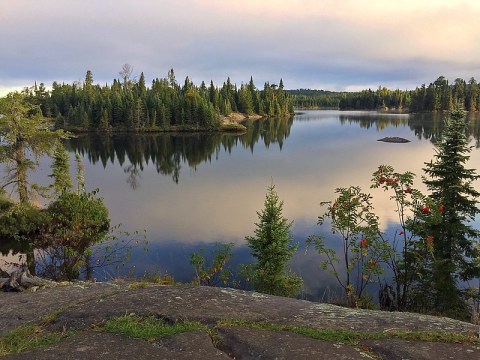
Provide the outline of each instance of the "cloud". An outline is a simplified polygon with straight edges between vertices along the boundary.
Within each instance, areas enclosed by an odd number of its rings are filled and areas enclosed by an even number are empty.
[[[440,75],[469,78],[480,73],[478,40],[480,33],[477,23],[480,13],[480,3],[474,0],[454,1],[403,1],[399,2],[347,0],[275,0],[231,2],[217,0],[151,1],[103,0],[70,1],[48,0],[40,2],[18,0],[3,9],[0,15],[0,30],[9,36],[2,37],[2,55],[0,59],[0,89],[29,85],[34,82],[72,81],[83,77],[87,69],[92,70],[96,81],[103,83],[117,77],[122,65],[127,62],[133,65],[135,76],[144,71],[147,79],[166,76],[168,69],[175,68],[178,80],[188,75],[196,82],[213,80],[220,84],[229,76],[237,83],[248,80],[251,74],[260,86],[264,81],[277,82],[282,76],[287,87],[317,87],[337,90],[355,87],[385,85],[393,87],[411,87],[435,80]]]

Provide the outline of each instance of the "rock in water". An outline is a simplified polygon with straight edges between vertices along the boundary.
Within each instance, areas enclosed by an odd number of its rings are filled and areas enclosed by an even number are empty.
[[[378,141],[393,143],[406,143],[410,142],[409,140],[399,137],[387,137],[377,140]]]

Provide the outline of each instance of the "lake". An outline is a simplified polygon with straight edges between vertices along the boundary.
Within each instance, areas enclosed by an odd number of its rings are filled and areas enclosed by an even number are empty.
[[[412,171],[418,175],[418,187],[424,189],[420,180],[424,163],[430,161],[435,154],[434,143],[442,132],[442,116],[429,114],[416,115],[386,114],[371,112],[304,111],[287,120],[271,120],[252,122],[246,134],[202,134],[88,135],[69,140],[67,147],[72,153],[72,173],[74,172],[73,152],[79,152],[84,160],[87,186],[89,190],[98,189],[110,212],[112,224],[122,224],[122,229],[130,231],[146,231],[149,251],[136,250],[123,272],[117,273],[111,269],[97,270],[96,276],[103,279],[128,274],[138,276],[156,273],[172,275],[177,281],[186,282],[192,279],[193,271],[189,263],[190,254],[204,248],[206,253],[211,252],[216,242],[235,244],[231,266],[252,261],[244,237],[252,234],[258,218],[256,212],[262,210],[267,187],[273,183],[279,196],[284,202],[284,216],[293,221],[292,234],[300,246],[291,264],[293,270],[305,280],[303,297],[320,299],[326,287],[334,286],[333,278],[319,268],[319,259],[312,249],[305,251],[305,240],[309,234],[330,234],[328,227],[320,228],[316,220],[322,213],[319,202],[333,200],[335,188],[358,184],[364,191],[373,193],[375,207],[385,231],[394,231],[396,225],[394,209],[386,194],[378,190],[369,190],[371,175],[381,164],[390,164],[398,171]],[[473,148],[469,166],[478,170],[480,162],[480,119],[478,114],[469,118],[469,135]],[[392,136],[406,138],[410,143],[387,143],[376,140]],[[45,174],[49,172],[48,166],[44,160],[42,167]],[[36,176],[43,177],[42,170]]]

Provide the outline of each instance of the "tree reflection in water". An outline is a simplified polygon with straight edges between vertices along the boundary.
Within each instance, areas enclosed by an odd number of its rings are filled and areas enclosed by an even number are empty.
[[[141,176],[146,164],[153,163],[158,174],[170,176],[175,183],[179,183],[182,164],[187,164],[190,170],[195,171],[200,164],[212,161],[212,158],[216,158],[221,148],[230,153],[232,149],[238,146],[249,149],[253,152],[256,144],[261,140],[267,148],[272,144],[278,144],[281,150],[284,140],[289,136],[294,117],[282,119],[278,118],[255,121],[246,121],[247,131],[241,134],[223,133],[172,133],[150,134],[91,134],[79,136],[68,141],[66,146],[68,150],[86,155],[90,163],[94,164],[101,162],[105,169],[109,162],[113,164],[116,160],[122,166],[127,177],[126,181],[130,186],[134,190],[140,186]]]

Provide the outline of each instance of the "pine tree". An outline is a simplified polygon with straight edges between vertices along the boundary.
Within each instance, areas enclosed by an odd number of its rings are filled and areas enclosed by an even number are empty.
[[[431,193],[430,197],[438,206],[439,215],[437,220],[426,221],[426,235],[433,239],[432,285],[435,298],[434,309],[457,317],[467,310],[457,284],[459,280],[465,281],[480,276],[477,242],[480,237],[480,232],[472,228],[469,224],[480,211],[477,206],[480,193],[474,189],[472,182],[480,178],[473,169],[466,169],[466,163],[469,158],[468,154],[471,150],[465,133],[466,129],[465,114],[463,110],[458,108],[450,113],[450,118],[446,120],[446,125],[441,142],[437,146],[437,153],[434,161],[427,163],[424,171],[428,177],[424,181]]]
[[[61,143],[57,145],[57,146],[53,155],[52,174],[48,176],[55,178],[51,187],[53,188],[56,195],[59,195],[65,191],[72,189],[73,185],[71,180],[70,173],[69,154]]]
[[[280,201],[275,189],[274,184],[268,187],[263,210],[257,213],[260,223],[256,223],[255,236],[247,236],[246,240],[249,246],[252,250],[252,255],[256,258],[257,262],[254,266],[256,277],[255,276],[254,286],[258,291],[275,295],[294,296],[298,294],[303,282],[295,275],[288,272],[287,267],[288,262],[292,257],[298,246],[292,244],[292,237],[290,230],[292,223],[283,216],[283,201]]]
[[[78,153],[75,156],[77,167],[77,172],[76,176],[77,184],[77,193],[84,193],[85,191],[85,184],[84,169],[84,165],[82,159]]]
[[[141,98],[145,97],[147,90],[145,82],[144,72],[141,72],[139,80],[137,86],[137,92],[138,92],[137,96],[138,96]]]
[[[87,88],[92,87],[93,85],[93,75],[91,71],[92,70],[87,70],[85,77],[84,87]]]
[[[248,115],[249,115],[253,114],[254,108],[254,106],[251,91],[250,93],[249,87],[242,85],[240,89],[239,96],[239,100],[238,107],[240,111]]]
[[[39,107],[28,102],[27,95],[23,93],[14,92],[1,99],[0,104],[0,112],[3,116],[0,119],[0,138],[3,138],[6,145],[0,147],[0,163],[4,163],[7,174],[4,183],[0,184],[1,189],[13,184],[17,192],[19,202],[23,204],[29,203],[41,187],[30,183],[28,179],[28,173],[37,167],[40,156],[52,153],[54,146],[61,138],[67,136],[61,131],[53,131],[49,130],[49,123],[47,119],[42,116],[41,111]]]

